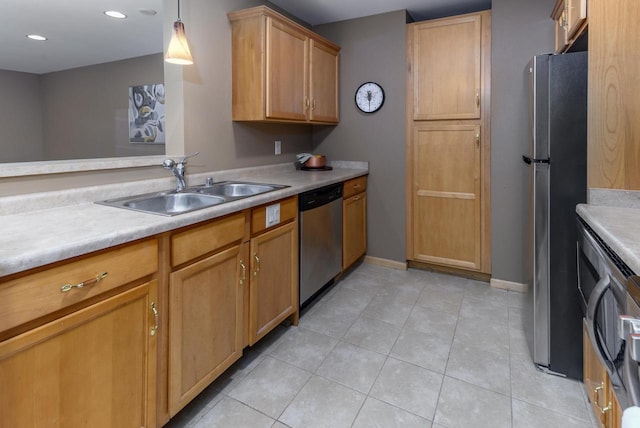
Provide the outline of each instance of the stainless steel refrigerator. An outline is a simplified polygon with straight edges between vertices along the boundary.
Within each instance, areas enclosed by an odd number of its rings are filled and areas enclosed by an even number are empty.
[[[576,255],[576,204],[585,202],[587,189],[587,51],[557,55],[540,55],[533,58],[529,65],[531,96],[531,141],[530,152],[522,157],[530,170],[529,265],[529,285],[523,319],[527,341],[534,362],[541,370],[578,379],[582,379],[582,316],[577,288]]]

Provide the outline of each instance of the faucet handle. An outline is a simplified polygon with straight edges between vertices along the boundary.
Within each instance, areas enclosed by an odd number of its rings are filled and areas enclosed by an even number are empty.
[[[175,165],[175,163],[173,159],[167,158],[169,159],[165,159],[162,164],[163,168],[168,169],[172,169]]]
[[[187,159],[194,157],[200,154],[198,153],[200,152],[195,152],[195,153],[188,155],[185,156],[181,158],[181,159],[178,163],[186,164]]]

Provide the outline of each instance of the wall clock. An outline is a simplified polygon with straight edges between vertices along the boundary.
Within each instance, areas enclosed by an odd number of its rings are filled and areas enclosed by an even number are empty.
[[[378,84],[374,82],[366,82],[359,86],[355,94],[355,102],[358,109],[365,113],[373,113],[379,110],[382,106],[384,102],[385,96],[383,88]]]

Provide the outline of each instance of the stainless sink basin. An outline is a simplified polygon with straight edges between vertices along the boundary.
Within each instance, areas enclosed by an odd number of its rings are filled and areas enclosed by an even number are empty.
[[[115,199],[98,202],[100,204],[112,206],[150,213],[171,216],[217,205],[227,201],[221,197],[196,193],[167,193],[162,192]]]
[[[230,198],[239,198],[251,196],[264,193],[286,187],[287,186],[254,183],[236,182],[221,182],[206,186],[202,186],[194,189],[199,193],[210,195],[222,196]]]
[[[189,212],[248,197],[284,188],[289,186],[268,184],[227,181],[206,185],[190,187],[181,192],[171,191],[158,192],[95,202],[100,204],[160,215],[171,216]]]

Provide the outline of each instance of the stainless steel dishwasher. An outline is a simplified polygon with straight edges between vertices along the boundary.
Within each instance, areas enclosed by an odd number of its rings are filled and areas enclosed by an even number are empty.
[[[299,300],[301,309],[326,286],[330,285],[335,277],[340,273],[342,261],[342,182],[300,194],[299,198],[300,256]]]

